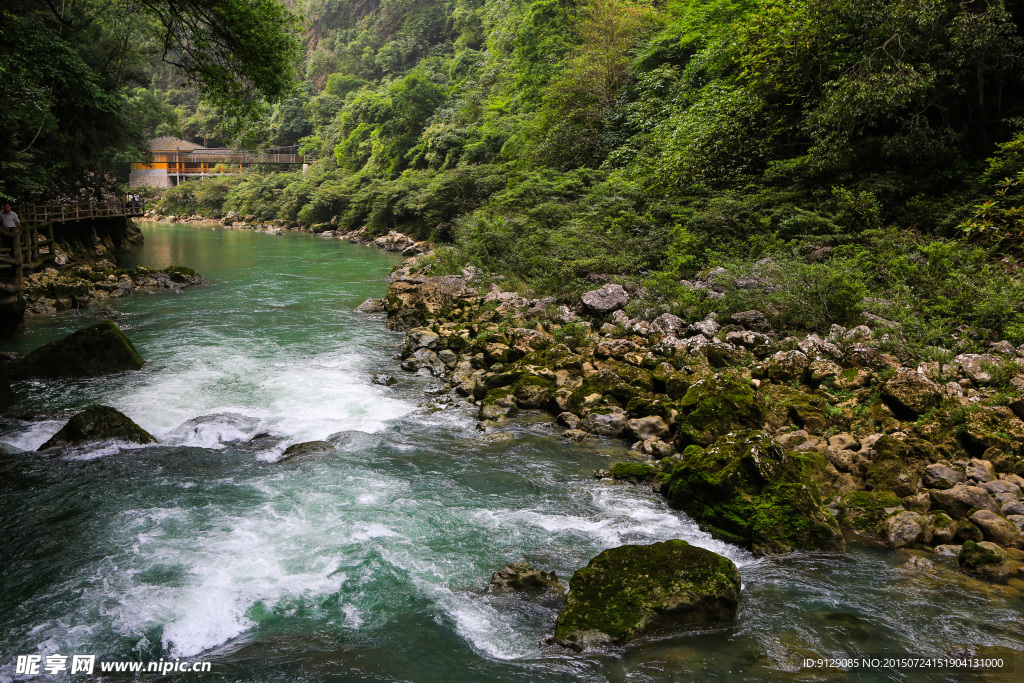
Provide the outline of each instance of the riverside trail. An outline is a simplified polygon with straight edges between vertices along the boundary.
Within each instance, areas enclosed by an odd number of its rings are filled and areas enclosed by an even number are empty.
[[[782,678],[805,658],[871,655],[893,651],[936,656],[957,647],[1024,648],[1024,607],[1000,588],[959,576],[953,566],[907,566],[908,554],[852,546],[847,554],[809,553],[755,559],[745,550],[714,540],[643,487],[592,478],[625,450],[617,440],[577,445],[561,440],[549,421],[524,418],[484,435],[476,429],[475,409],[438,392],[437,379],[395,372],[404,336],[386,331],[383,319],[351,312],[362,300],[384,294],[383,276],[401,259],[382,251],[292,232],[281,236],[179,225],[143,224],[146,240],[126,265],[188,265],[214,283],[175,294],[136,295],[116,302],[120,324],[149,363],[139,373],[78,381],[35,381],[18,386],[28,408],[70,413],[95,402],[115,406],[159,439],[153,446],[90,445],[52,458],[29,453],[56,432],[67,415],[5,423],[0,440],[12,447],[0,460],[4,589],[0,603],[0,681],[16,680],[12,663],[18,654],[96,654],[108,659],[204,659],[232,680],[718,680]],[[550,634],[559,604],[484,592],[492,572],[521,558],[566,578],[604,548],[679,538],[726,555],[739,565],[744,584],[738,618],[728,629],[644,642],[627,648],[576,654],[540,642]],[[25,335],[6,350],[25,351],[83,326],[83,319],[65,316],[31,321]],[[335,451],[277,462],[287,445],[327,439]],[[914,680],[881,671],[853,671],[851,680]],[[400,381],[391,388],[371,383],[377,373],[393,373]]]

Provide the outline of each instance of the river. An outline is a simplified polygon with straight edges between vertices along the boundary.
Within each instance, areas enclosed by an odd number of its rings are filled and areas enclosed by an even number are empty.
[[[591,473],[622,453],[622,443],[568,444],[546,418],[523,419],[497,434],[481,434],[469,407],[439,394],[436,380],[395,371],[403,336],[386,331],[382,319],[352,312],[363,299],[384,294],[382,278],[398,260],[394,254],[303,234],[269,234],[181,225],[142,224],[146,240],[126,265],[188,265],[213,281],[180,293],[135,294],[113,304],[125,316],[118,321],[148,362],[141,372],[89,380],[21,383],[15,387],[39,419],[4,421],[0,438],[8,452],[0,456],[0,586],[0,683],[22,679],[13,666],[18,654],[96,654],[98,659],[211,661],[214,674],[171,675],[162,680],[302,681],[529,681],[794,680],[804,658],[893,654],[942,655],[977,646],[1002,655],[1024,650],[1024,604],[1019,591],[965,579],[950,561],[933,558],[932,570],[906,566],[909,555],[853,545],[846,555],[801,554],[756,561],[744,550],[713,540],[642,487],[595,480]],[[677,537],[724,554],[739,564],[744,584],[739,616],[730,628],[651,640],[625,648],[579,654],[541,643],[552,630],[558,602],[485,593],[491,572],[522,558],[565,579],[601,550],[627,543],[648,543]],[[157,437],[160,444],[144,447],[95,444],[56,455],[30,453],[57,430],[69,414],[95,402],[115,406]],[[25,334],[3,348],[23,352],[93,322],[82,315],[29,320]],[[877,670],[851,670],[849,680],[959,680],[951,674]],[[289,443],[329,439],[336,451],[276,462]],[[393,388],[371,383],[374,373],[396,374]],[[81,674],[25,679],[88,680]]]

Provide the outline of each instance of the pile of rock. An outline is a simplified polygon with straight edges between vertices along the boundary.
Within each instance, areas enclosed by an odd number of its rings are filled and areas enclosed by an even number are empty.
[[[548,299],[529,299],[492,285],[485,291],[475,285],[476,276],[418,277],[405,272],[391,281],[384,303],[391,327],[408,329],[402,368],[432,374],[477,403],[484,430],[523,409],[552,412],[567,438],[620,437],[631,439],[635,460],[651,468],[648,480],[676,506],[687,510],[715,534],[767,553],[796,548],[842,548],[839,527],[892,546],[952,546],[970,542],[995,543],[1012,556],[1020,543],[1022,464],[1019,451],[1024,438],[1024,352],[1007,344],[996,345],[991,354],[960,354],[947,363],[910,363],[884,350],[883,337],[864,325],[850,329],[834,325],[828,335],[796,338],[776,333],[761,311],[743,311],[724,319],[685,320],[667,313],[648,321],[627,316],[628,290],[614,283],[584,294],[573,308]],[[697,505],[698,491],[717,492]],[[745,473],[743,477],[722,477],[726,470]]]
[[[177,292],[193,285],[206,284],[206,279],[189,268],[173,266],[160,270],[152,270],[143,266],[130,270],[119,269],[108,260],[102,260],[94,264],[85,264],[62,270],[49,268],[26,277],[24,293],[27,304],[26,314],[45,315],[75,309],[84,309],[101,305],[109,299],[121,298],[137,292],[148,292],[166,290]]]

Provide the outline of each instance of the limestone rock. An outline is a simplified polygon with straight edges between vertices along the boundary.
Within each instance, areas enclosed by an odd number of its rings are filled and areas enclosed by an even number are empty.
[[[290,445],[284,452],[282,456],[277,462],[281,462],[295,457],[332,452],[335,448],[331,443],[324,441],[312,441]]]
[[[614,311],[624,308],[629,301],[629,296],[623,287],[618,284],[607,284],[599,289],[584,293],[580,299],[583,305],[592,312],[599,315],[609,314]]]
[[[926,488],[943,489],[941,490],[949,489],[958,484],[966,481],[966,476],[960,471],[941,463],[936,463],[926,467],[922,473],[922,483]]]
[[[116,324],[111,321],[106,321],[78,331],[62,339],[38,348],[9,367],[12,379],[76,377],[91,377],[141,368],[144,362],[132,344]]]
[[[555,572],[545,572],[524,561],[512,563],[500,570],[492,574],[489,590],[494,593],[510,593],[518,591],[528,591],[533,592],[552,591],[563,594],[566,590],[565,585],[560,582]]]
[[[1003,546],[1010,546],[1015,545],[1021,540],[1020,532],[1013,523],[988,510],[979,510],[970,516],[970,521],[982,530],[985,539]]]
[[[881,395],[896,415],[909,419],[913,419],[930,409],[936,406],[941,402],[942,394],[940,387],[923,375],[907,368],[899,368],[894,375],[882,386]]]
[[[96,441],[115,440],[144,444],[157,442],[155,438],[136,424],[129,418],[115,409],[107,406],[95,405],[75,415],[52,437],[37,450],[43,450],[54,447],[73,445]]]
[[[371,298],[366,300],[355,309],[356,312],[367,313],[379,313],[384,312],[385,309],[378,299]]]
[[[676,444],[679,451],[691,444],[707,446],[720,437],[736,429],[760,428],[763,420],[763,408],[749,385],[719,375],[698,380],[687,389],[679,402],[680,413]]]
[[[896,548],[908,547],[917,543],[921,538],[925,525],[923,517],[915,512],[904,511],[890,517],[886,521],[886,538],[890,546]]]
[[[965,519],[972,509],[985,510],[996,513],[998,509],[994,500],[987,491],[979,487],[967,485],[960,483],[947,490],[934,490],[930,491],[934,508],[943,510],[951,517],[958,520]]]
[[[735,617],[739,600],[740,576],[734,564],[726,558],[680,540],[674,540],[647,546],[628,545],[604,551],[573,575],[565,607],[556,620],[555,642],[575,650],[602,644],[627,642],[649,632],[681,627],[707,628],[727,623]]]
[[[624,434],[627,422],[628,414],[620,408],[615,407],[608,412],[591,411],[579,426],[582,430],[599,436],[618,437]]]
[[[1011,578],[1020,576],[1020,570],[1024,563],[1007,557],[1007,552],[994,543],[986,541],[978,543],[966,540],[958,556],[958,561],[961,571],[966,574],[989,581],[1002,583]]]
[[[665,438],[669,433],[669,428],[662,417],[655,415],[628,420],[627,429],[638,439],[642,441],[650,439],[652,437]]]
[[[686,512],[717,537],[748,546],[758,555],[802,549],[845,550],[845,542],[836,520],[822,505],[818,482],[830,481],[824,456],[815,451],[788,451],[764,431],[743,431],[730,433],[720,438],[709,448],[688,447],[675,467],[666,461],[667,472],[662,475],[662,491],[671,506]]]
[[[768,332],[771,328],[770,323],[761,311],[751,310],[732,314],[731,318],[733,322],[749,330],[756,332]]]

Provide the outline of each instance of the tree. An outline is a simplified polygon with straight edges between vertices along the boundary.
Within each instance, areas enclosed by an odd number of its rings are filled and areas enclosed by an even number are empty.
[[[116,0],[81,0],[72,3],[47,0],[8,0],[0,13],[0,34],[5,48],[0,53],[0,169],[0,196],[21,200],[71,193],[88,173],[97,178],[109,171],[113,163],[137,157],[145,149],[140,122],[148,116],[134,107],[152,108],[152,103],[133,95],[137,87],[147,85],[154,67],[162,60],[173,65],[208,99],[237,121],[258,113],[261,101],[281,99],[292,88],[299,45],[296,15],[278,0],[145,0],[128,5]]]

